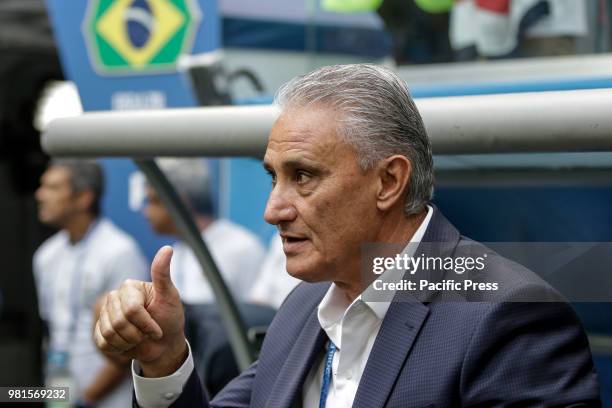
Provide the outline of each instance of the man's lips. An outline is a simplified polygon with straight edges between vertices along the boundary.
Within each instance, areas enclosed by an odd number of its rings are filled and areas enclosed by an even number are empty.
[[[297,253],[308,241],[306,237],[288,234],[281,234],[282,241],[283,245],[283,250],[287,256]]]

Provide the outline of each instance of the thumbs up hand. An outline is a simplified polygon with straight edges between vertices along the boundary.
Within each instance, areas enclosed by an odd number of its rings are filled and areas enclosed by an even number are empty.
[[[187,355],[187,347],[184,335],[184,314],[179,294],[170,277],[170,262],[172,255],[172,247],[166,246],[158,250],[151,267],[152,283],[133,280],[126,280],[119,289],[109,292],[103,305],[94,332],[94,339],[99,349],[108,354],[124,355],[138,360],[145,376],[150,377],[158,377],[170,375],[180,367]]]

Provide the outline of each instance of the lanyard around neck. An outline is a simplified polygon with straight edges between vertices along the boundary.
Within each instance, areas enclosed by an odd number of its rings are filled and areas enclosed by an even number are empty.
[[[74,339],[81,306],[80,301],[81,294],[83,287],[84,274],[85,272],[82,268],[85,259],[91,246],[91,236],[94,230],[98,225],[100,221],[94,220],[83,237],[76,245],[74,249],[77,253],[73,264],[70,279],[71,281],[69,291],[69,295],[70,323],[68,331],[68,342],[70,343]],[[62,299],[55,299],[56,295],[55,286],[57,282],[51,274],[47,274],[54,284],[47,286],[51,289],[47,300],[48,309],[52,314],[56,303]]]

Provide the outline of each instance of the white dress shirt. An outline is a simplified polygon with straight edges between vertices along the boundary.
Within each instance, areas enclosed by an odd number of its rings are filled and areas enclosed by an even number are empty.
[[[329,289],[318,306],[318,320],[329,339],[337,346],[332,363],[332,376],[326,406],[330,408],[350,408],[353,403],[361,377],[382,322],[391,302],[375,302],[363,301],[361,294],[350,305],[346,301],[344,295],[333,282]],[[323,356],[319,362],[314,364],[306,378],[303,390],[303,407],[308,408],[315,408],[319,406],[325,360]],[[411,239],[410,243],[417,243],[421,241],[430,222],[433,212],[432,208],[428,206],[427,215]],[[404,253],[411,256],[417,245],[409,245]],[[387,276],[383,274],[379,279],[384,280]]]
[[[71,243],[67,231],[60,231],[44,242],[34,255],[33,266],[38,295],[41,318],[47,322],[50,331],[49,348],[53,351],[69,352],[69,369],[76,388],[70,395],[78,398],[92,382],[100,369],[106,364],[106,360],[98,351],[93,341],[91,333],[93,322],[93,306],[99,296],[119,286],[128,278],[143,280],[148,280],[148,266],[135,241],[108,220],[100,219],[91,226],[84,238],[75,243]],[[131,398],[131,387],[129,381],[125,381],[95,406],[106,407],[127,406]]]
[[[228,220],[219,219],[212,222],[202,233],[202,237],[208,248],[224,280],[235,298],[239,301],[245,301],[248,297],[252,282],[256,281],[261,263],[265,255],[263,246],[255,235],[245,228]],[[186,243],[179,241],[173,247],[174,251],[170,267],[171,277],[181,296],[183,302],[192,304],[203,303],[212,303],[215,299],[210,285],[204,276],[200,265],[192,250]]]
[[[345,297],[333,282],[318,307],[318,319],[322,328],[337,347],[332,364],[332,377],[325,407],[332,408],[351,407],[353,403],[361,377],[382,322],[391,302],[370,302],[362,300],[361,294],[350,305],[345,301]],[[188,357],[179,370],[168,377],[156,378],[145,378],[138,375],[138,365],[134,362],[132,366],[136,399],[142,408],[166,408],[178,398],[193,369],[193,359],[190,351]],[[319,404],[324,366],[324,355],[314,364],[305,380],[302,397],[304,408],[317,408]],[[411,239],[410,243],[419,243],[423,237],[433,214],[433,210],[429,205],[427,215]],[[417,245],[409,245],[404,253],[412,254]],[[385,273],[379,279],[385,279]]]

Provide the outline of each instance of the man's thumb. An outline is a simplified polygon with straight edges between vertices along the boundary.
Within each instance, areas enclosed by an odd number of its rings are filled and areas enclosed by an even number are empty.
[[[171,290],[174,286],[170,276],[170,262],[172,257],[173,251],[171,246],[166,245],[159,249],[154,258],[151,267],[151,277],[154,290],[159,293],[163,293]]]

